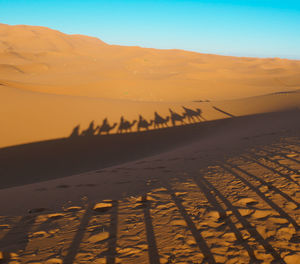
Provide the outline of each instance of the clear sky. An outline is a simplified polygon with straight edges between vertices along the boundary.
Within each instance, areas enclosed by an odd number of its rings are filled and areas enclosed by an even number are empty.
[[[128,45],[158,48],[172,48],[190,50],[200,52],[241,56],[276,57],[300,59],[300,1],[280,0],[227,0],[100,0],[0,0],[0,23],[11,24],[22,24],[46,26],[67,33],[95,36],[110,44]]]

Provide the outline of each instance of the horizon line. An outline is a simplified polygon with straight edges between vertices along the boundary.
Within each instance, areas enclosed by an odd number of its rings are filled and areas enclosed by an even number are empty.
[[[45,28],[53,31],[57,31],[63,34],[68,35],[78,35],[88,37],[96,38],[101,41],[108,45],[115,46],[135,47],[140,48],[146,49],[167,50],[183,51],[188,52],[196,53],[206,55],[212,55],[228,57],[243,58],[248,59],[246,58],[255,59],[272,59],[287,60],[300,61],[300,56],[299,58],[295,58],[283,56],[270,56],[238,55],[230,54],[222,52],[210,53],[212,52],[204,52],[192,49],[179,48],[173,47],[175,48],[163,48],[151,47],[143,45],[131,45],[122,43],[114,44],[104,41],[104,40],[97,36],[88,35],[80,33],[67,33],[61,30],[52,28],[47,26],[36,25],[28,24],[13,24],[1,23],[0,21],[0,25],[15,26],[21,26],[38,27]]]

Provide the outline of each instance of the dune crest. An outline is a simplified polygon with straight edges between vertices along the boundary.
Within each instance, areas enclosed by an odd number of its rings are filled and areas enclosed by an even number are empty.
[[[243,58],[205,54],[180,50],[162,50],[146,48],[109,45],[96,38],[80,35],[68,35],[52,29],[42,27],[21,25],[15,26],[0,24],[0,59],[3,63],[25,71],[15,71],[7,66],[0,71],[0,81],[15,81],[27,84],[27,90],[58,94],[147,101],[167,101],[194,100],[199,98],[218,99],[228,99],[259,95],[275,92],[300,89],[300,61],[296,61],[274,58],[265,59],[253,58]],[[52,85],[51,89],[45,89],[44,85]]]

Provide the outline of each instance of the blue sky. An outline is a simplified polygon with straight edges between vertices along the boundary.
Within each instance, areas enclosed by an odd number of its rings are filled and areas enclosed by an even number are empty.
[[[95,36],[110,44],[128,45],[158,48],[173,48],[189,50],[200,52],[240,56],[267,57],[276,57],[300,59],[300,1],[254,0],[229,1],[221,0],[125,0],[74,0],[70,1],[56,0],[0,0],[0,23],[36,25],[45,26],[72,34],[82,34]]]

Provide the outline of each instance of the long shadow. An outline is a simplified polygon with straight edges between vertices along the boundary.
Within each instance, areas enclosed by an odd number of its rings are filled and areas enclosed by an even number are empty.
[[[293,152],[299,154],[300,154],[300,151],[297,151],[293,149],[286,147],[279,146],[275,145],[275,148],[278,148],[289,152]]]
[[[154,231],[153,227],[151,214],[150,211],[150,201],[147,200],[147,195],[144,195],[142,198],[143,209],[144,215],[145,224],[147,241],[148,245],[148,249],[149,263],[152,264],[158,264],[160,263],[158,250]]]
[[[251,161],[270,171],[290,181],[300,186],[300,184],[289,176],[289,175],[284,174],[272,168],[267,166],[256,159],[255,159],[248,157],[242,155],[241,157],[246,160]]]
[[[193,221],[189,216],[187,212],[180,199],[176,195],[169,184],[165,182],[165,186],[168,190],[169,194],[170,194],[172,199],[179,210],[179,211],[187,224],[199,248],[202,252],[204,256],[204,261],[206,261],[209,263],[216,263],[216,262],[213,255],[210,250],[210,249],[205,240],[200,233],[193,222]]]
[[[90,219],[92,215],[91,210],[92,206],[90,205],[88,205],[84,214],[81,219],[81,221],[77,231],[69,248],[67,255],[64,257],[63,262],[65,264],[70,264],[74,263],[75,258],[79,248],[80,248],[80,244],[83,238]]]
[[[200,177],[196,178],[196,182],[201,190],[202,185],[206,186],[207,190],[209,191],[213,191],[227,207],[228,209],[232,211],[235,216],[238,220],[254,239],[263,246],[266,251],[266,252],[270,253],[277,262],[275,263],[285,263],[282,259],[280,255],[257,231],[245,218],[241,215],[236,207],[230,203],[230,201],[221,194],[210,182],[203,177],[202,176],[200,181]]]
[[[216,110],[217,110],[217,111],[222,113],[232,118],[236,117],[236,116],[229,113],[217,107],[213,106],[211,107]]]
[[[276,204],[262,193],[261,191],[254,186],[248,181],[230,168],[234,168],[235,167],[227,163],[227,165],[220,165],[224,170],[229,172],[230,173],[242,182],[258,195],[260,197],[271,207],[276,211],[277,211],[280,216],[287,219],[295,228],[297,230],[299,230],[299,227],[296,221],[289,215]]]
[[[30,230],[34,224],[37,217],[37,216],[38,215],[35,214],[31,215],[26,215],[21,218],[10,231],[8,231],[0,241],[0,252],[2,251],[7,253],[11,252],[15,252],[21,250],[25,250],[27,245],[29,241],[29,234]],[[9,261],[9,254],[7,254],[6,259],[7,257]]]
[[[257,153],[253,154],[258,157],[263,158],[281,167],[293,172],[294,173],[298,174],[299,172],[299,170],[296,170],[285,165],[278,162],[278,161],[270,159],[270,158],[265,155],[255,154]],[[264,150],[263,150],[263,151],[267,152]]]
[[[96,170],[150,156],[182,146],[201,138],[209,137],[214,133],[225,127],[232,127],[241,126],[250,122],[264,121],[264,123],[271,122],[282,117],[287,117],[286,120],[290,117],[299,116],[299,111],[262,114],[217,120],[160,129],[122,134],[115,134],[99,136],[77,136],[44,141],[8,147],[0,149],[0,172],[1,178],[0,189],[55,179],[94,170]]]
[[[300,207],[300,204],[296,201],[290,197],[290,196],[283,192],[273,185],[267,182],[261,178],[258,177],[248,172],[241,168],[236,165],[230,164],[231,167],[245,174],[251,178],[255,180],[260,182],[262,184],[266,186],[271,190],[278,193],[280,195],[288,201],[292,202],[293,203],[298,207]]]
[[[114,264],[116,263],[116,259],[117,251],[116,253],[117,241],[118,221],[118,201],[114,201],[113,203],[113,207],[111,210],[110,224],[109,231],[110,236],[109,238],[108,245],[108,249],[107,254],[108,254],[106,258],[107,260],[107,264]]]
[[[237,240],[245,249],[248,253],[251,262],[254,263],[259,263],[254,253],[254,251],[250,245],[244,240],[242,235],[238,228],[236,227],[229,217],[227,217],[226,212],[222,207],[217,201],[215,197],[211,194],[211,191],[206,184],[204,178],[203,180],[199,177],[194,176],[193,178],[195,183],[196,183],[202,192],[203,192],[207,199],[210,203],[215,209],[215,210],[219,212],[223,221],[227,224],[235,235],[235,236]]]
[[[297,160],[287,156],[288,155],[284,155],[284,154],[271,151],[267,150],[264,148],[263,151],[272,155],[277,155],[289,160],[294,161],[292,162],[299,163],[300,165],[300,161]]]

